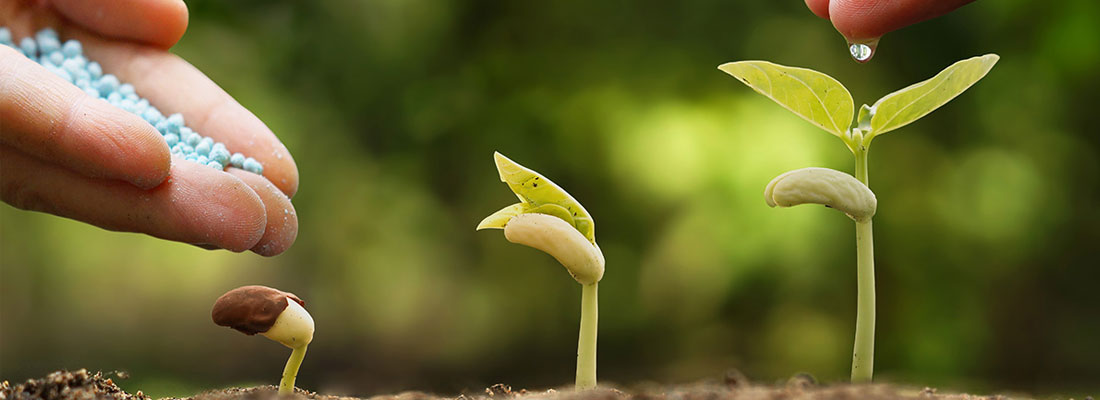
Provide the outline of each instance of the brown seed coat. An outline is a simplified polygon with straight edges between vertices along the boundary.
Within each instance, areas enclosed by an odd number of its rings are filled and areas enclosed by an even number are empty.
[[[291,299],[305,307],[305,302],[292,293],[264,286],[251,285],[237,288],[226,293],[217,299],[212,310],[212,319],[216,325],[230,327],[248,335],[252,335],[268,331],[288,305],[287,298]]]

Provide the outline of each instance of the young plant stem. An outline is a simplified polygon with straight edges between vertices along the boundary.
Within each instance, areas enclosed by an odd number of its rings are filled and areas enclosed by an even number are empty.
[[[582,293],[580,330],[578,346],[578,352],[576,376],[576,391],[596,388],[596,355],[598,312],[598,289],[598,281],[590,284],[583,285]]]
[[[292,353],[285,367],[279,387],[279,394],[290,394],[294,392],[296,376],[305,354],[308,346],[304,345],[293,349]]]
[[[874,352],[875,310],[875,293],[872,222],[870,217],[865,220],[856,222],[857,258],[857,309],[855,339],[851,377],[852,383],[866,383],[872,381]],[[855,177],[869,187],[867,155],[867,146],[860,144],[855,152],[856,163],[855,172]]]

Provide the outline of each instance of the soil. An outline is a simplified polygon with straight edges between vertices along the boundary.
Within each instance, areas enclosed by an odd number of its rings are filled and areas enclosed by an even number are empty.
[[[893,400],[897,399],[920,400],[1007,400],[1011,398],[1002,395],[984,396],[964,394],[940,393],[931,388],[916,389],[884,384],[862,385],[840,384],[819,385],[809,374],[797,374],[784,384],[776,385],[754,384],[737,371],[730,371],[720,380],[687,385],[642,387],[624,391],[613,388],[602,388],[578,393],[568,390],[529,391],[525,389],[515,390],[504,384],[493,385],[482,393],[469,393],[448,397],[419,392],[408,392],[370,397],[369,400],[622,400]],[[150,398],[139,391],[134,394],[127,393],[115,385],[113,379],[100,372],[90,373],[82,369],[77,371],[57,371],[44,377],[13,385],[6,381],[0,382],[0,399],[20,400],[25,399],[125,399],[145,400]],[[359,398],[322,395],[297,388],[293,396],[279,397],[275,386],[259,386],[247,388],[233,388],[207,391],[192,397],[172,400],[210,400],[233,399],[249,400],[284,399],[310,399],[331,400]],[[126,378],[125,373],[113,373],[118,378]],[[1094,400],[1090,397],[1082,400]]]

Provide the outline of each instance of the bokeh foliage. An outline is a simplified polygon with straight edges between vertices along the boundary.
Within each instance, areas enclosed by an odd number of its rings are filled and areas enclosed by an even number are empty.
[[[508,243],[496,232],[473,232],[478,220],[514,198],[497,179],[491,155],[496,149],[560,183],[584,204],[597,220],[597,238],[609,261],[601,292],[599,371],[603,380],[680,382],[715,376],[731,366],[767,382],[804,370],[826,380],[844,380],[848,370],[855,309],[854,233],[848,219],[817,207],[770,210],[761,198],[765,183],[781,172],[810,165],[852,171],[845,145],[714,69],[721,62],[753,58],[813,68],[835,76],[863,103],[930,76],[956,60],[993,51],[1003,57],[991,74],[964,95],[924,119],[878,141],[870,156],[872,185],[881,203],[875,222],[879,297],[877,379],[978,390],[1007,389],[1050,394],[1100,389],[1100,295],[1100,187],[1095,109],[1100,102],[1100,5],[1093,1],[978,1],[950,15],[890,34],[867,66],[852,63],[840,36],[797,1],[591,1],[324,0],[318,1],[192,1],[189,32],[173,51],[195,64],[264,120],[286,143],[298,161],[302,184],[294,202],[302,224],[296,245],[276,258],[205,250],[0,206],[0,378],[20,380],[60,368],[122,369],[134,376],[122,386],[156,395],[189,394],[203,389],[245,383],[274,383],[287,355],[285,348],[212,325],[208,310],[219,293],[243,284],[267,284],[305,298],[319,328],[297,382],[314,390],[363,395],[415,388],[450,393],[503,381],[522,388],[567,384],[573,377],[580,289],[552,258]]]

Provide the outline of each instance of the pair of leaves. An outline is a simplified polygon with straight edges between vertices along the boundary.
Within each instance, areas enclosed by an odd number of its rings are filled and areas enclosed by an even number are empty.
[[[809,69],[785,66],[763,61],[741,61],[722,64],[719,69],[735,77],[756,91],[770,98],[802,118],[846,141],[847,132],[855,112],[853,99],[847,89],[835,79],[825,74]],[[872,106],[860,110],[860,121],[871,137],[905,126],[938,108],[963,92],[987,74],[1000,57],[995,54],[989,54],[956,62],[928,80],[917,83],[881,98]],[[869,116],[869,125],[865,120]]]
[[[493,155],[501,179],[520,198],[520,202],[506,207],[488,216],[478,225],[477,229],[502,229],[514,216],[525,213],[537,213],[558,217],[573,226],[591,242],[595,244],[594,233],[594,220],[579,202],[561,188],[538,173],[511,160],[498,152]]]

